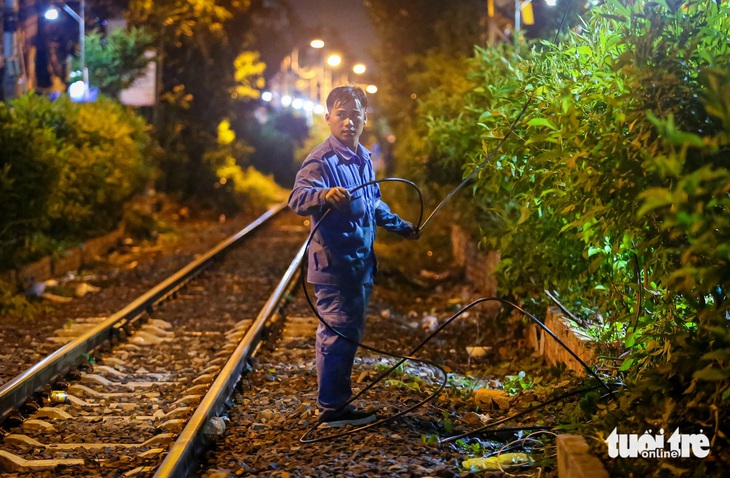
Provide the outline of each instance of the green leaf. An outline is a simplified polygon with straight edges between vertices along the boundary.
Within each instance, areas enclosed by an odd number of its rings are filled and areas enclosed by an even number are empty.
[[[545,118],[531,118],[527,123],[528,126],[544,126],[556,131],[558,130],[556,126],[553,125],[550,121]]]
[[[634,362],[634,358],[626,358],[628,359],[624,360],[619,369],[621,371],[626,371],[630,369]]]
[[[640,217],[644,216],[646,213],[662,207],[669,206],[675,203],[675,197],[671,190],[664,188],[653,187],[648,189],[639,195],[639,198],[643,200],[643,203],[639,209],[637,216]]]
[[[521,212],[520,217],[517,223],[518,224],[523,224],[530,216],[530,210],[529,206],[524,206],[521,208]]]

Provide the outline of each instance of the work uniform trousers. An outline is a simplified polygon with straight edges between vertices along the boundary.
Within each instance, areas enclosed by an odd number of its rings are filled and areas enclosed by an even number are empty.
[[[357,346],[341,337],[320,322],[316,336],[316,362],[318,378],[318,405],[321,413],[336,410],[344,405],[351,397],[351,375]],[[369,282],[361,285],[342,287],[315,284],[316,307],[320,315],[327,323],[346,336],[359,342],[364,330],[366,310],[371,296],[373,284]]]

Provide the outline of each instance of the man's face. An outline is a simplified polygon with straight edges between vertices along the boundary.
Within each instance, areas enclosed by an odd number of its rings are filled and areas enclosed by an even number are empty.
[[[343,102],[336,102],[331,111],[325,115],[325,119],[331,130],[332,135],[349,148],[355,151],[367,119],[366,113],[362,108],[359,101],[355,99],[350,99]]]

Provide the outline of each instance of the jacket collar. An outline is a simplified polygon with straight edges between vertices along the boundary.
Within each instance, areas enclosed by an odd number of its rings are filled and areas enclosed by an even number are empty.
[[[334,135],[330,135],[329,139],[330,143],[335,153],[346,161],[352,161],[357,159],[364,160],[368,160],[370,157],[370,151],[359,143],[357,148],[357,152],[353,152],[352,150],[337,139]]]

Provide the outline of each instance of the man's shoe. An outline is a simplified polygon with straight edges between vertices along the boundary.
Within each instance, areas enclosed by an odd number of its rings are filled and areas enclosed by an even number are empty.
[[[373,411],[367,412],[348,408],[337,413],[330,411],[324,412],[319,418],[320,428],[332,428],[341,427],[347,425],[359,426],[374,422],[376,419],[376,415]]]

